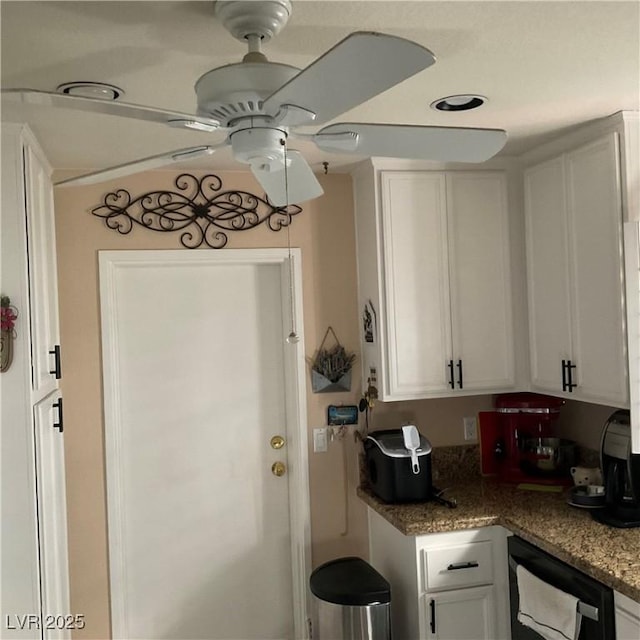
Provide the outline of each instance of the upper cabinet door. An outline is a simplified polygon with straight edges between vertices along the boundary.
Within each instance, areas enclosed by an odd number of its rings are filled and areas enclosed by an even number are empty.
[[[415,398],[450,389],[448,364],[451,360],[451,342],[445,173],[438,172],[404,172],[382,172],[381,179],[382,198],[385,313],[386,318],[388,378],[385,391],[394,399]]]
[[[511,292],[509,226],[506,196],[506,176],[499,172],[449,172],[447,176],[447,200],[453,355],[456,371],[456,389],[486,391],[506,389],[514,384],[514,357]]]
[[[611,406],[628,406],[624,292],[620,171],[617,133],[611,133],[575,150],[527,170],[525,174],[525,196],[532,388],[557,395]]]
[[[624,297],[621,199],[619,154],[617,134],[613,133],[566,155],[569,224],[571,244],[569,255],[573,286],[571,290],[571,305],[574,318],[572,349],[580,399],[619,406],[628,403],[628,390],[624,320]]]
[[[54,213],[52,187],[47,166],[37,150],[27,142],[24,148],[24,159],[27,229],[29,258],[29,289],[31,320],[32,348],[32,384],[35,402],[58,387],[58,379],[61,375],[58,316],[58,303]]]
[[[526,170],[524,178],[528,295],[531,368],[531,383],[535,389],[561,393],[563,386],[562,360],[571,359],[571,320],[569,308],[570,292],[568,258],[568,234],[566,213],[565,173],[563,157],[559,157]]]

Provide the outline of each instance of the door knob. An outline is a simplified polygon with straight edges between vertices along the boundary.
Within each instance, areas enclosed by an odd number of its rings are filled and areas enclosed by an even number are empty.
[[[278,461],[274,463],[273,464],[271,468],[272,472],[275,476],[279,477],[283,476],[286,472],[286,467],[284,463],[279,461]]]
[[[278,435],[276,435],[271,438],[270,443],[271,447],[276,450],[278,450],[282,448],[285,444],[285,440],[282,436]]]

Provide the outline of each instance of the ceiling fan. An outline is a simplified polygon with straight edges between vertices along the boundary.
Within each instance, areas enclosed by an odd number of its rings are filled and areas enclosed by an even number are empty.
[[[395,36],[372,32],[353,32],[304,69],[268,61],[260,47],[284,27],[291,12],[291,0],[216,0],[215,14],[234,37],[248,44],[248,51],[242,62],[216,68],[202,75],[196,83],[197,115],[101,99],[28,89],[2,89],[3,97],[27,103],[82,110],[159,123],[174,127],[227,133],[221,144],[195,146],[145,158],[63,181],[57,184],[76,185],[95,183],[136,172],[210,155],[220,148],[230,144],[235,160],[248,165],[275,207],[319,197],[323,191],[302,153],[288,146],[291,139],[309,140],[326,152],[448,161],[481,162],[495,155],[506,143],[506,131],[487,129],[360,123],[332,123],[311,134],[296,131],[296,127],[323,124],[434,64],[436,58],[429,50],[414,42]]]

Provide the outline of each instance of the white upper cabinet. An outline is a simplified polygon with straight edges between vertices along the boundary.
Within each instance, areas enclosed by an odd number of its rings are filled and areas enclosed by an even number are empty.
[[[590,402],[624,407],[628,403],[622,238],[622,213],[618,133],[610,133],[590,143],[525,170],[525,205],[530,338],[531,383],[534,390]]]
[[[40,399],[59,387],[57,380],[61,377],[61,362],[58,315],[57,274],[53,197],[50,175],[51,171],[40,151],[32,144],[26,144],[23,149],[26,202],[27,235],[29,255],[29,279],[31,318],[32,350],[32,380],[33,390]]]
[[[505,175],[497,172],[474,173],[461,172],[447,174],[448,238],[450,261],[451,318],[452,322],[453,360],[462,362],[463,381],[457,380],[457,388],[487,392],[512,387],[514,380],[514,364],[508,222]]]
[[[385,307],[383,311],[387,326],[388,368],[383,374],[385,395],[411,397],[447,390],[449,382],[447,365],[452,358],[447,233],[446,182],[444,173],[427,174],[416,172],[386,172],[381,175],[382,205]]]
[[[360,312],[374,316],[374,326],[372,332],[363,331],[364,381],[374,376],[381,400],[401,400],[497,392],[512,389],[514,384],[514,368],[508,214],[506,200],[506,178],[501,171],[372,171],[357,172],[355,183]]]
[[[31,379],[32,401],[37,402],[58,388],[61,375],[61,361],[58,316],[58,302],[53,193],[50,177],[51,169],[30,131],[25,127],[15,124],[2,123],[3,206],[16,212],[11,220],[7,214],[6,225],[15,225],[19,240],[23,244],[26,236],[28,263],[24,265],[18,279],[25,279],[22,287],[27,294],[28,308],[23,305],[19,310],[23,318],[29,318],[31,361]],[[16,294],[8,289],[2,292],[14,299]],[[24,247],[15,246],[14,253],[26,251]],[[16,268],[17,260],[11,260],[11,269]]]

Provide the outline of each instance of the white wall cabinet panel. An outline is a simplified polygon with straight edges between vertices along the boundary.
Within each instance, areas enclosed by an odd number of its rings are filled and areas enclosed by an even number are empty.
[[[562,375],[561,362],[570,358],[571,322],[568,303],[570,294],[569,271],[567,258],[568,242],[567,219],[558,209],[566,199],[565,191],[564,164],[561,158],[546,162],[527,171],[525,175],[525,196],[527,251],[528,295],[529,299],[531,383],[535,388],[547,390],[561,388]]]
[[[446,188],[444,173],[427,174],[416,172],[389,172],[382,175],[385,280],[388,353],[388,387],[390,396],[418,396],[425,393],[446,391],[448,386],[446,363],[451,359],[451,337],[447,235]]]
[[[34,145],[24,147],[24,160],[27,230],[29,261],[29,281],[31,316],[32,356],[32,385],[37,398],[43,398],[58,387],[57,380],[61,377],[58,315],[57,276],[53,198],[49,167],[41,153]]]
[[[625,364],[624,297],[622,234],[622,219],[618,138],[616,134],[612,134],[567,155],[568,211],[571,243],[570,252],[572,276],[571,305],[575,320],[572,347],[576,367],[578,390],[582,399],[619,406],[628,402],[627,368]]]
[[[376,369],[381,400],[400,400],[509,391],[515,384],[509,233],[506,179],[501,171],[388,171],[366,166],[355,173],[356,229],[358,260],[359,297],[362,308],[373,305],[376,325],[374,342],[363,340],[364,383]],[[376,189],[374,197],[367,192]]]
[[[448,230],[450,253],[451,291],[451,308],[454,363],[461,360],[463,377],[462,388],[488,392],[511,387],[514,381],[514,365],[508,223],[505,175],[497,172],[452,172],[447,174]]]
[[[18,309],[13,364],[0,377],[1,478],[2,494],[0,519],[2,523],[1,606],[2,638],[68,638],[69,630],[44,630],[45,615],[64,615],[69,613],[63,437],[53,426],[52,420],[60,421],[61,402],[56,375],[50,373],[54,362],[49,353],[58,342],[57,294],[52,189],[47,162],[28,129],[22,125],[2,123],[2,181],[0,289]],[[53,626],[65,626],[60,618]]]
[[[624,407],[628,402],[628,391],[624,315],[624,292],[619,155],[617,134],[611,133],[573,151],[527,169],[525,173],[525,204],[530,327],[531,379],[533,389],[569,398]]]
[[[2,526],[0,567],[2,590],[1,588],[2,638],[40,638],[38,630],[23,630],[6,628],[18,626],[15,614],[39,612],[39,574],[35,494],[34,436],[31,425],[30,406],[31,372],[30,354],[26,240],[24,212],[24,187],[19,127],[6,131],[3,126],[1,145],[1,158],[2,179],[0,218],[1,231],[0,238],[0,289],[4,295],[8,295],[19,312],[15,327],[14,355],[11,367],[0,375],[1,483],[1,518]]]

